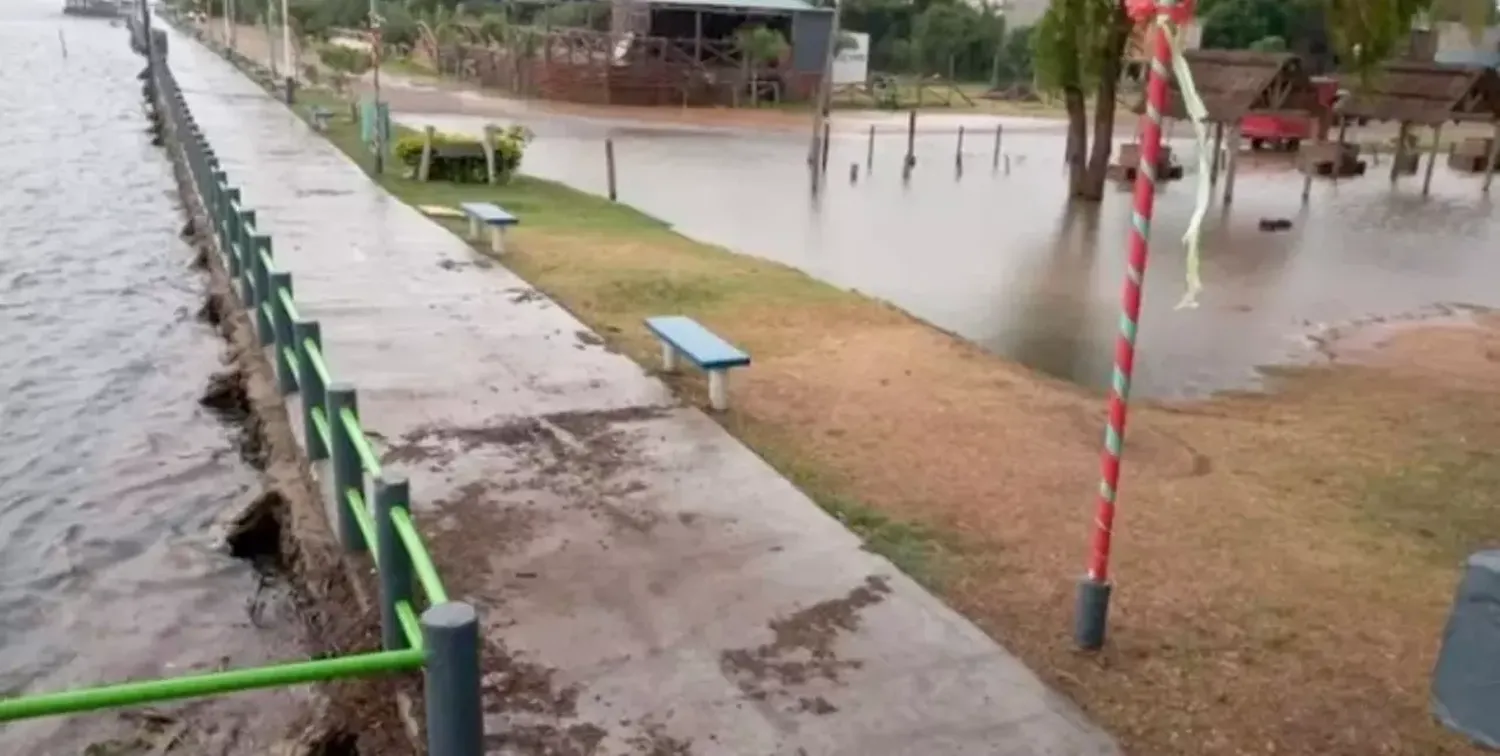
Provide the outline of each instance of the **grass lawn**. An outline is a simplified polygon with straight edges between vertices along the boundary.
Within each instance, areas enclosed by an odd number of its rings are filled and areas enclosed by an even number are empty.
[[[1017,367],[875,301],[825,285],[788,268],[687,240],[640,213],[546,182],[522,177],[501,187],[419,184],[389,171],[379,182],[414,206],[490,198],[523,218],[502,262],[582,318],[617,349],[654,368],[657,348],[639,322],[648,314],[681,313],[698,319],[755,355],[755,366],[736,375],[734,409],[721,422],[887,555],[996,637],[1140,754],[1460,754],[1471,748],[1436,725],[1427,712],[1429,676],[1461,559],[1468,550],[1495,539],[1500,455],[1500,321],[1399,331],[1357,366],[1277,371],[1271,395],[1237,394],[1186,404],[1139,404],[1131,419],[1117,536],[1115,604],[1109,645],[1101,654],[1077,654],[1069,641],[1074,581],[1082,570],[1092,515],[1103,407],[1102,400]],[[339,114],[327,136],[351,155],[367,162],[344,105],[328,92],[304,93]],[[690,401],[704,402],[701,378],[672,379]]]

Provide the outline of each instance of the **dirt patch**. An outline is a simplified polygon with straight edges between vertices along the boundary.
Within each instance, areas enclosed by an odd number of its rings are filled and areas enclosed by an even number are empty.
[[[199,403],[210,410],[224,423],[233,429],[235,445],[242,459],[256,470],[264,470],[267,463],[268,453],[261,419],[253,409],[247,387],[247,377],[243,369],[236,367],[230,370],[212,375]]]
[[[720,666],[726,676],[735,682],[745,695],[755,700],[766,700],[774,695],[792,696],[797,711],[812,711],[825,707],[828,714],[833,708],[819,698],[799,697],[791,690],[815,680],[839,683],[842,671],[861,668],[862,661],[840,659],[834,650],[839,635],[856,631],[860,624],[859,612],[882,601],[890,591],[886,579],[870,575],[863,584],[842,597],[822,602],[768,623],[774,638],[771,642],[753,649],[728,650],[721,655]]]
[[[881,552],[936,590],[1138,754],[1215,756],[1257,751],[1301,754],[1470,753],[1470,746],[1432,722],[1426,693],[1459,562],[1467,551],[1499,540],[1500,421],[1500,324],[1480,314],[1472,324],[1405,323],[1352,350],[1346,337],[1333,366],[1268,370],[1269,394],[1238,393],[1194,402],[1138,402],[1132,407],[1113,558],[1115,589],[1108,646],[1101,654],[1078,654],[1069,636],[1076,579],[1084,565],[1097,490],[1104,399],[1013,365],[877,303],[828,287],[772,264],[641,231],[620,239],[533,228],[507,264],[646,368],[656,365],[659,348],[640,319],[667,309],[689,315],[756,356],[754,367],[735,374],[733,409],[717,419]],[[650,283],[681,278],[734,282],[711,300],[677,301]],[[669,380],[691,403],[704,401],[704,381],[690,373]],[[634,299],[611,296],[619,279],[644,282]]]

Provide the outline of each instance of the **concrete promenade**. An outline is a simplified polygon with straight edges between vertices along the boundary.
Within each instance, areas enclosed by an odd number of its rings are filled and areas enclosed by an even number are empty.
[[[291,271],[302,315],[320,319],[332,373],[357,385],[362,421],[375,437],[386,467],[409,475],[414,505],[453,597],[479,606],[486,635],[486,707],[491,754],[819,754],[939,756],[943,754],[1101,754],[1117,752],[1113,742],[997,644],[879,557],[699,410],[677,403],[664,385],[623,356],[608,352],[588,329],[519,279],[369,181],[354,164],[212,52],[173,31],[169,59],[194,115],[264,231],[274,236],[277,265]]]

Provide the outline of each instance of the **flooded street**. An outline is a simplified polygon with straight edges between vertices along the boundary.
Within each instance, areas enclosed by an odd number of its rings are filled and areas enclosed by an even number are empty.
[[[829,161],[829,186],[818,201],[811,199],[806,171],[807,135],[704,130],[550,116],[517,106],[518,118],[537,133],[522,171],[602,194],[606,187],[603,139],[614,138],[620,199],[702,240],[795,266],[826,281],[890,301],[929,322],[1052,375],[1100,389],[1107,379],[1117,324],[1130,196],[1115,189],[1100,207],[1066,208],[1060,124],[1048,121],[1006,118],[1003,147],[1011,172],[992,170],[996,116],[920,116],[915,151],[919,164],[910,182],[902,182],[900,166],[906,150],[905,115],[839,115]],[[1230,213],[1216,200],[1205,225],[1202,297],[1198,309],[1174,310],[1184,290],[1184,249],[1179,239],[1193,208],[1194,178],[1170,184],[1158,200],[1135,387],[1137,395],[1178,397],[1255,384],[1259,365],[1317,358],[1311,337],[1328,324],[1392,316],[1446,301],[1500,306],[1491,282],[1500,272],[1500,260],[1483,246],[1500,227],[1478,179],[1437,167],[1431,198],[1420,198],[1420,176],[1407,178],[1392,192],[1384,160],[1363,178],[1315,184],[1310,205],[1300,204],[1302,177],[1283,162],[1253,160],[1245,153]],[[477,133],[485,119],[472,115],[398,114],[406,125]],[[1267,234],[1256,227],[1262,218],[1290,218],[1294,228]],[[1176,139],[1176,152],[1192,171],[1197,156],[1191,142]],[[868,123],[879,123],[871,172],[866,176]],[[967,127],[962,175],[955,161],[958,125]],[[850,164],[858,164],[860,179],[849,182]]]
[[[125,30],[104,20],[63,17],[60,2],[25,0],[0,7],[0,49],[4,49],[5,73],[1,78],[0,198],[0,316],[6,338],[0,354],[0,567],[0,695],[10,696],[248,665],[302,653],[294,622],[247,564],[222,553],[214,524],[258,489],[256,474],[240,458],[227,428],[197,404],[207,378],[221,367],[222,342],[196,318],[205,280],[189,266],[193,251],[177,238],[182,222],[169,160],[148,135],[137,74],[145,62],[130,51]],[[185,736],[194,753],[260,753],[282,730],[299,700],[288,692],[264,692],[211,701],[157,707],[175,720],[195,725]],[[132,743],[141,731],[141,721],[109,712],[0,726],[0,753],[76,755],[92,742]],[[107,754],[148,753],[157,742],[149,740]]]

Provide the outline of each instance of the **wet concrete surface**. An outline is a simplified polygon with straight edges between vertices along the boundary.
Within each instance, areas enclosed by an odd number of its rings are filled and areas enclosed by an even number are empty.
[[[829,160],[830,183],[820,198],[812,198],[806,169],[807,135],[674,126],[549,115],[532,106],[485,99],[474,93],[436,97],[428,87],[388,88],[399,122],[475,134],[488,122],[525,122],[537,135],[521,170],[602,195],[606,190],[603,139],[614,139],[620,199],[699,239],[794,266],[832,283],[876,296],[1011,359],[1088,387],[1106,387],[1117,325],[1130,205],[1128,190],[1112,191],[1102,206],[1069,208],[1065,202],[1061,126],[1056,120],[921,114],[916,142],[917,169],[909,183],[900,178],[907,140],[904,115],[839,114]],[[1431,198],[1420,197],[1420,175],[1391,188],[1385,159],[1361,179],[1315,183],[1310,204],[1300,204],[1302,180],[1285,158],[1244,156],[1231,209],[1216,201],[1206,221],[1202,275],[1206,286],[1198,309],[1174,310],[1184,290],[1184,247],[1179,241],[1192,209],[1195,177],[1168,185],[1159,198],[1134,389],[1138,396],[1179,397],[1256,384],[1258,365],[1316,359],[1309,338],[1325,326],[1404,313],[1440,301],[1500,306],[1500,295],[1487,283],[1500,274],[1500,260],[1485,244],[1500,228],[1492,199],[1480,193],[1478,177],[1436,169]],[[1178,128],[1175,151],[1192,172],[1197,152]],[[1002,149],[1011,170],[993,168],[995,125],[1004,124]],[[1259,231],[1261,218],[1286,218],[1295,224],[1288,233]],[[877,125],[872,171],[867,169],[868,125]],[[958,126],[966,127],[962,172],[957,168]],[[849,181],[850,164],[858,165],[859,181]]]
[[[229,428],[197,404],[208,378],[220,368],[221,341],[194,316],[202,302],[202,280],[189,266],[193,252],[177,238],[181,224],[170,163],[148,134],[136,75],[144,63],[129,50],[126,32],[102,20],[63,17],[59,3],[23,0],[0,7],[0,103],[0,275],[0,537],[0,695],[9,696],[168,676],[302,655],[297,620],[286,614],[279,590],[220,549],[217,522],[256,491],[257,474],[240,460]],[[237,697],[155,707],[169,717],[157,730],[189,724],[193,753],[262,753],[304,702],[296,692],[262,692]],[[105,713],[0,726],[0,753],[74,755],[92,743],[132,741],[143,730],[140,714]],[[150,746],[109,753],[147,753]]]
[[[388,468],[409,475],[420,519],[454,596],[478,604],[485,622],[487,706],[492,753],[1064,754],[1113,753],[1113,743],[1001,648],[878,556],[697,409],[677,407],[666,387],[624,357],[606,351],[580,323],[511,274],[368,182],[357,167],[211,52],[175,33],[171,41],[172,65],[198,122],[265,229],[277,240],[276,259],[293,273],[300,311],[320,320],[333,373],[358,385],[360,411]]]

